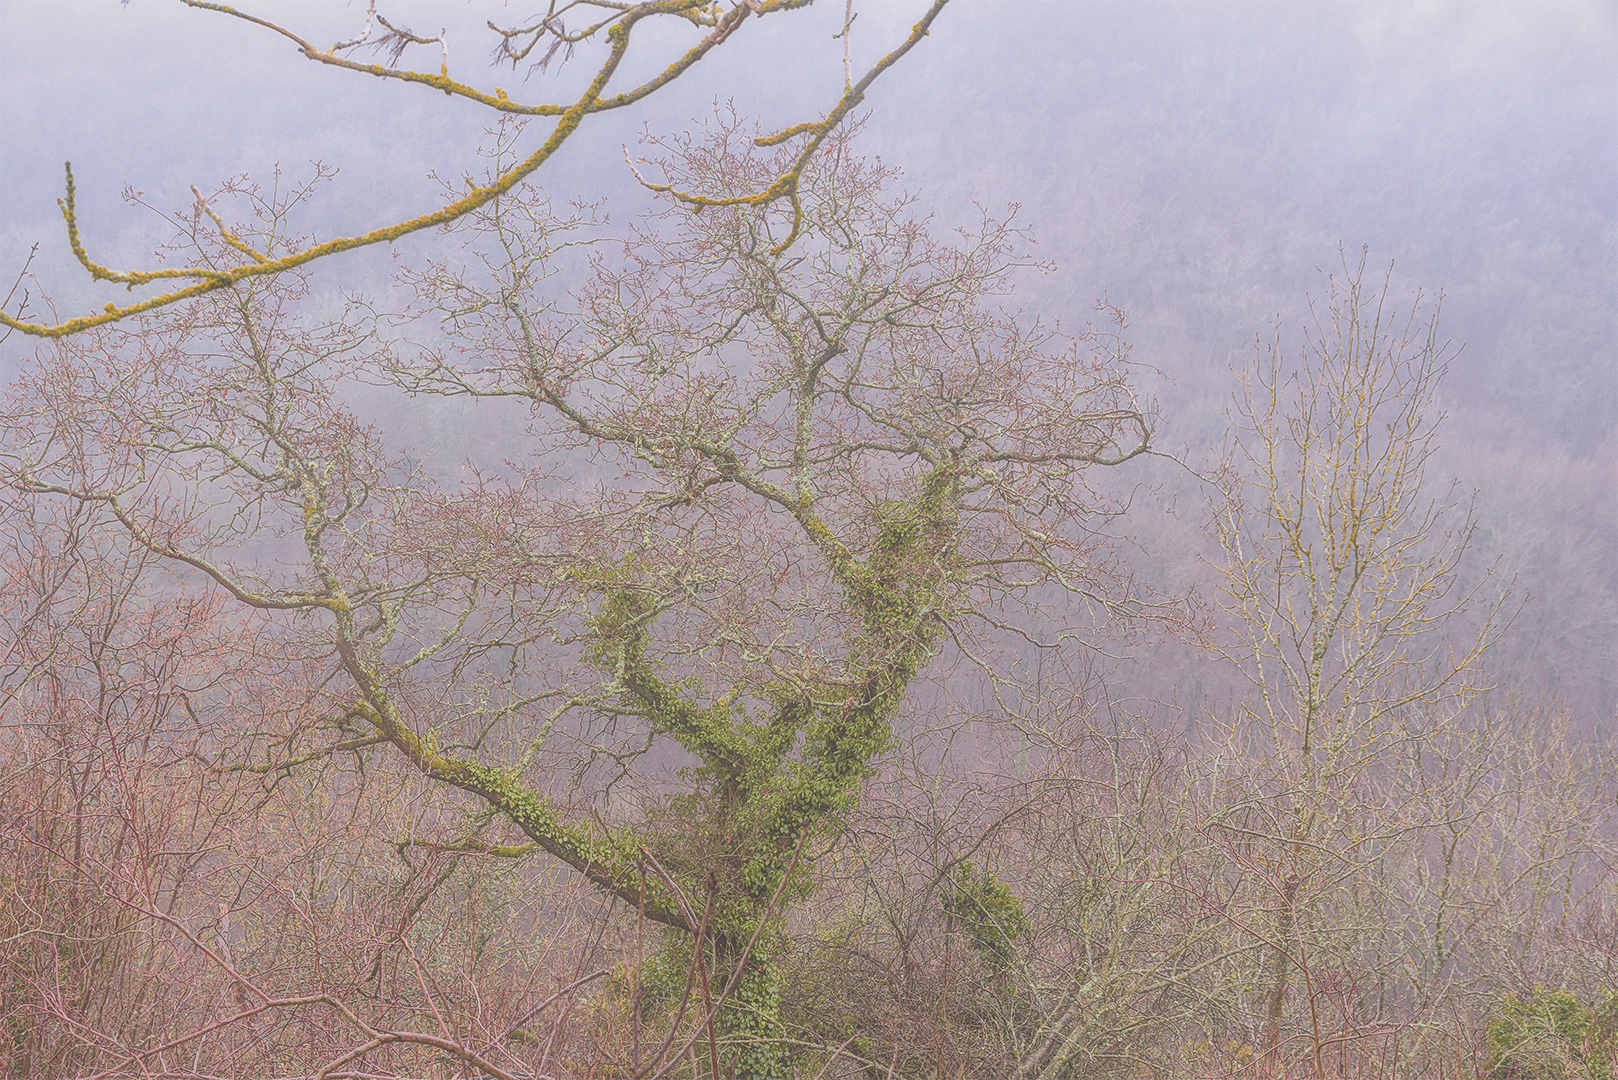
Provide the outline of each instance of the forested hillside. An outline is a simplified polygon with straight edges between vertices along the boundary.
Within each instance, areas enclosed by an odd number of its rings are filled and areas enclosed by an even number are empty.
[[[0,1040],[14,1077],[559,1078],[1611,1077],[1618,1066],[1618,367],[1615,363],[1618,30],[1607,7],[1193,5],[587,1],[526,10],[420,5],[5,6],[7,134],[0,478]]]

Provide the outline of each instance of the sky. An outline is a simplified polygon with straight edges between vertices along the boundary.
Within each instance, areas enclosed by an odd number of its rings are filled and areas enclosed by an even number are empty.
[[[1446,466],[1489,501],[1498,555],[1515,557],[1538,594],[1540,634],[1579,624],[1584,644],[1556,646],[1612,685],[1618,685],[1618,581],[1614,499],[1618,374],[1618,3],[1108,3],[954,0],[926,40],[873,87],[861,147],[900,167],[918,205],[946,227],[1013,202],[1059,274],[1028,279],[1016,300],[1032,313],[1077,329],[1101,295],[1130,313],[1136,358],[1156,368],[1172,435],[1189,447],[1211,438],[1229,394],[1228,371],[1275,324],[1295,329],[1328,271],[1367,248],[1371,266],[1392,266],[1396,291],[1443,295],[1442,333],[1462,349],[1443,390],[1454,433]],[[74,161],[85,239],[95,257],[116,266],[146,265],[165,228],[154,214],[119,199],[126,186],[166,209],[232,174],[304,176],[316,159],[341,169],[303,223],[319,236],[358,231],[432,206],[433,180],[472,169],[491,117],[478,107],[428,91],[319,67],[264,29],[164,0],[0,0],[0,271],[10,284],[36,241],[38,283],[71,315],[128,295],[88,283],[70,258],[57,208],[64,159]],[[823,111],[841,89],[843,4],[822,0],[812,12],[765,19],[644,108],[587,125],[536,179],[558,198],[605,196],[619,218],[647,204],[622,159],[639,132],[688,128],[722,101],[772,127]],[[533,14],[528,5],[443,1],[381,4],[383,14],[428,35],[446,26],[452,75],[529,100],[563,96],[586,72],[589,56],[544,74],[491,70],[486,19],[509,24]],[[240,2],[242,9],[277,19],[322,45],[360,32],[364,2]],[[851,45],[856,71],[896,44],[925,5],[904,0],[856,0]],[[320,271],[330,288],[382,291],[390,269],[385,251],[334,259]],[[663,33],[630,57],[635,72],[656,71],[681,40]],[[0,377],[33,347],[15,336],[0,348]],[[440,59],[430,47],[405,61],[432,71]]]

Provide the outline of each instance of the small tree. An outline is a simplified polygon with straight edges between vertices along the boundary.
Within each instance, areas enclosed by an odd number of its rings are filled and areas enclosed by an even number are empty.
[[[1245,753],[1268,759],[1268,795],[1215,818],[1272,895],[1261,1034],[1263,1052],[1277,1053],[1289,983],[1297,971],[1308,977],[1308,939],[1322,940],[1317,905],[1339,883],[1355,881],[1357,857],[1413,825],[1405,813],[1370,814],[1365,772],[1403,746],[1444,729],[1477,691],[1477,662],[1500,631],[1501,600],[1488,596],[1489,575],[1471,589],[1458,590],[1456,570],[1472,536],[1472,514],[1453,484],[1435,498],[1426,477],[1441,418],[1435,396],[1450,355],[1437,336],[1437,310],[1424,318],[1420,298],[1403,310],[1365,281],[1364,259],[1329,279],[1329,294],[1297,365],[1288,364],[1277,338],[1242,371],[1235,411],[1238,432],[1223,465],[1212,524],[1225,558],[1218,566],[1225,619],[1202,638],[1204,644],[1243,675],[1253,693],[1230,723],[1231,740]],[[1311,987],[1312,1044],[1319,1057],[1322,1039]]]
[[[774,952],[792,871],[851,808],[917,674],[943,648],[976,658],[1039,590],[1055,587],[1107,614],[1141,615],[1141,601],[1114,575],[1084,473],[1147,453],[1152,427],[1118,354],[1080,355],[1050,332],[991,306],[1026,260],[1014,225],[988,217],[957,246],[938,242],[889,189],[893,172],[855,158],[844,134],[802,169],[796,205],[757,204],[741,197],[797,160],[791,150],[763,154],[728,120],[706,137],[657,143],[668,182],[702,205],[650,218],[633,237],[596,247],[591,274],[570,297],[551,284],[584,221],[559,221],[537,191],[512,190],[457,221],[473,260],[407,272],[420,316],[436,316],[444,337],[429,349],[383,348],[358,310],[317,328],[298,319],[296,277],[250,278],[139,326],[71,340],[46,356],[8,418],[7,478],[23,491],[103,506],[137,544],[265,614],[329,658],[326,712],[276,769],[384,744],[522,835],[519,843],[493,843],[469,834],[409,837],[434,848],[555,857],[637,914],[694,939],[693,973],[713,961],[713,1007],[743,1077],[785,1075]],[[513,401],[531,418],[519,444],[504,444],[505,466],[437,484],[343,402],[354,382],[382,371],[411,393]],[[665,1069],[704,1029],[675,1019],[656,1047],[635,1040],[626,1067],[645,1075]],[[251,245],[263,252],[295,249],[282,208],[240,190],[258,215]],[[212,231],[200,206],[185,242],[227,265],[248,256]],[[506,172],[511,129],[494,150],[493,173]]]

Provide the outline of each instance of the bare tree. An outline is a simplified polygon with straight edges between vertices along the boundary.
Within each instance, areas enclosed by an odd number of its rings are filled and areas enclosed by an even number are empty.
[[[1412,824],[1400,813],[1376,813],[1363,786],[1367,768],[1448,726],[1479,690],[1478,661],[1500,632],[1501,603],[1487,574],[1471,589],[1458,590],[1456,570],[1473,532],[1471,513],[1453,485],[1435,498],[1426,475],[1440,420],[1435,393],[1448,361],[1434,312],[1423,320],[1420,298],[1403,310],[1365,281],[1364,259],[1333,277],[1300,361],[1289,365],[1277,339],[1242,372],[1234,435],[1213,522],[1225,559],[1219,566],[1225,620],[1203,637],[1204,645],[1241,672],[1251,689],[1249,701],[1228,721],[1230,746],[1270,760],[1268,797],[1213,827],[1227,829],[1251,871],[1268,880],[1273,898],[1261,1051],[1273,1061],[1279,1051],[1288,988],[1295,975],[1309,978],[1308,941],[1327,932],[1314,920],[1322,897],[1357,875],[1357,862]],[[1321,1069],[1322,1039],[1314,987],[1306,987],[1315,1069]]]
[[[795,206],[740,198],[798,160],[790,149],[764,153],[727,118],[705,136],[657,144],[667,182],[695,198],[596,253],[588,280],[569,298],[550,282],[576,237],[533,190],[514,190],[459,219],[473,262],[411,271],[419,313],[438,317],[443,342],[423,351],[382,344],[359,309],[319,327],[301,323],[297,277],[252,277],[138,326],[73,338],[46,356],[8,416],[7,478],[17,490],[103,508],[137,546],[260,612],[327,658],[326,707],[298,752],[263,764],[275,770],[388,745],[432,781],[464,791],[521,841],[411,833],[406,841],[436,851],[552,856],[644,919],[670,927],[710,955],[713,1002],[647,1043],[634,1039],[623,1067],[648,1075],[670,1067],[714,1015],[743,1076],[778,1076],[786,1067],[776,968],[780,903],[805,887],[790,871],[851,810],[914,677],[944,648],[982,665],[1031,600],[1052,587],[1079,600],[1078,619],[1147,615],[1142,598],[1111,573],[1106,501],[1084,486],[1086,469],[1119,465],[1149,450],[1152,425],[1117,354],[1079,355],[1051,333],[993,305],[1026,260],[1011,222],[988,217],[957,246],[937,241],[889,189],[893,174],[856,157],[843,134],[803,168]],[[458,484],[437,484],[343,403],[346,390],[382,367],[412,393],[512,400],[533,419],[502,467]],[[289,247],[284,209],[241,190],[257,214],[254,250]],[[197,209],[185,240],[216,260],[249,259]],[[494,149],[493,174],[504,174],[514,129]]]

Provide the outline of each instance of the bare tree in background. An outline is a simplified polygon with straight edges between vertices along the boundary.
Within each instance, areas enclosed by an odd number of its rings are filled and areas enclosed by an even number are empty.
[[[1459,591],[1456,571],[1471,538],[1472,518],[1453,485],[1435,498],[1426,473],[1440,421],[1435,392],[1448,360],[1437,332],[1437,311],[1423,318],[1420,298],[1404,309],[1365,279],[1363,259],[1332,278],[1299,362],[1290,365],[1278,340],[1262,350],[1241,374],[1234,436],[1213,521],[1222,550],[1221,625],[1202,639],[1210,651],[1239,670],[1252,689],[1247,704],[1228,721],[1232,748],[1270,761],[1269,796],[1216,821],[1273,893],[1260,1048],[1278,1069],[1283,1016],[1293,978],[1309,979],[1308,949],[1326,931],[1316,922],[1317,903],[1339,883],[1357,879],[1357,864],[1412,824],[1400,814],[1379,814],[1365,803],[1362,785],[1367,769],[1447,727],[1479,690],[1478,661],[1500,632],[1501,598],[1487,594],[1491,578]],[[1321,1035],[1314,986],[1305,986],[1315,1067],[1320,1069]]]

